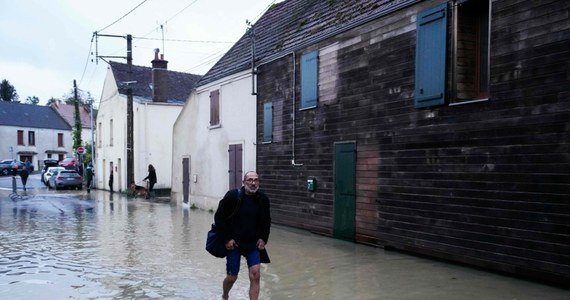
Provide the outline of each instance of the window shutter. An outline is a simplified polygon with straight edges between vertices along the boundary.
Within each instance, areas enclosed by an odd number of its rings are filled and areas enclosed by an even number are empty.
[[[263,131],[263,142],[266,143],[272,142],[272,119],[273,107],[271,102],[264,104],[264,121],[263,126],[264,124]]]
[[[447,3],[446,2],[418,13],[417,17],[416,64],[415,108],[445,104],[446,69],[446,62],[447,10]]]
[[[318,77],[318,51],[313,51],[302,55],[301,60],[301,109],[305,108],[316,107],[317,103],[318,93],[317,83]]]
[[[210,93],[210,126],[219,125],[219,90],[215,90]]]

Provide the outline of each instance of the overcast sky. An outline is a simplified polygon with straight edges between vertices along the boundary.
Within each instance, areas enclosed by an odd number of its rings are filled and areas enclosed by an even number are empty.
[[[133,64],[150,67],[155,48],[159,48],[168,62],[168,69],[202,75],[244,34],[247,28],[246,20],[255,22],[269,6],[283,0],[90,0],[0,0],[0,80],[6,79],[14,86],[22,104],[27,97],[37,96],[43,106],[50,97],[61,98],[72,91],[73,79],[77,81],[79,89],[90,92],[95,101],[99,101],[108,64],[100,59],[96,61],[96,52],[100,56],[126,56],[126,38],[99,37],[97,43],[93,37],[95,30],[101,34],[125,36],[130,33],[133,37]],[[112,58],[110,60],[126,63],[126,59]]]

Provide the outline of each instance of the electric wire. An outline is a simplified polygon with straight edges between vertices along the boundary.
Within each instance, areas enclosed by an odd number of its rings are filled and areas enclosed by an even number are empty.
[[[122,16],[118,19],[112,23],[105,27],[97,31],[98,32],[103,31],[107,29],[121,20],[131,13],[143,4],[149,0],[144,0],[136,6],[124,15]]]

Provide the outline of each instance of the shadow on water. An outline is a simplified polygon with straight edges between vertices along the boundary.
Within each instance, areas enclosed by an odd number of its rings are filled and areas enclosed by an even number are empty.
[[[213,219],[213,214],[207,211],[185,209],[179,206],[138,199],[129,199],[119,194],[111,195],[106,191],[51,192],[31,194],[15,201],[0,190],[0,299],[219,299],[221,294],[221,282],[225,274],[225,260],[209,256],[204,249],[206,233]],[[520,299],[567,299],[568,291],[543,285],[436,261],[332,239],[274,225],[267,248],[273,263],[262,266],[261,299]],[[231,294],[231,299],[247,299],[249,283],[242,260],[242,272]]]

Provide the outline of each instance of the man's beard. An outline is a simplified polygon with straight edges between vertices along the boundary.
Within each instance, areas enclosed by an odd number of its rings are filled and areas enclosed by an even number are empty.
[[[247,193],[252,194],[256,193],[258,191],[259,187],[257,185],[255,188],[251,188],[247,186],[245,186],[245,189]]]

